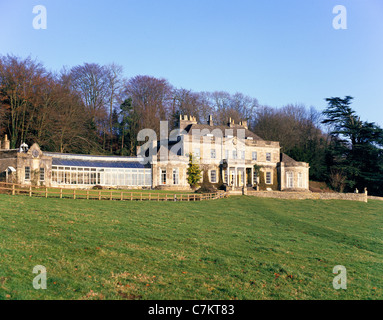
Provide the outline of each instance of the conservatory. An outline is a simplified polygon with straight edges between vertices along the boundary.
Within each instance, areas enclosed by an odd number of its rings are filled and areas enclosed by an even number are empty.
[[[75,185],[79,187],[88,187],[92,185],[128,187],[151,187],[152,181],[151,168],[143,165],[141,159],[137,157],[117,157],[99,156],[75,155],[48,153],[44,153],[45,155],[52,156],[52,162],[51,185],[56,186],[68,185],[72,186]]]

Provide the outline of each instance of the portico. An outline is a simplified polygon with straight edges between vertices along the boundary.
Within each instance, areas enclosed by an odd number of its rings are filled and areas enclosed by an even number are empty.
[[[258,179],[254,177],[254,167],[251,165],[235,166],[228,164],[227,168],[223,169],[223,176],[222,178],[223,182],[227,184],[228,186],[241,187],[249,185],[254,186],[255,182],[256,184],[258,182],[254,179]]]

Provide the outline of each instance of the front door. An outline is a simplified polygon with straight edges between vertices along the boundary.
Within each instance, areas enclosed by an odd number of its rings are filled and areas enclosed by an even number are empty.
[[[252,185],[252,179],[251,172],[251,168],[246,168],[246,181],[247,185]]]
[[[234,169],[232,170],[230,170],[230,179],[229,184],[231,185],[235,185],[235,173]]]

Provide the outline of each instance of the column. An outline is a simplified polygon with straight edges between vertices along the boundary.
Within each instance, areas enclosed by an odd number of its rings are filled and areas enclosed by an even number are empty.
[[[227,181],[226,182],[229,187],[230,183],[230,176],[229,165],[226,170],[227,170]]]
[[[253,170],[254,172],[254,167],[251,167],[250,173],[251,175],[251,182],[253,188],[254,182],[254,174]]]

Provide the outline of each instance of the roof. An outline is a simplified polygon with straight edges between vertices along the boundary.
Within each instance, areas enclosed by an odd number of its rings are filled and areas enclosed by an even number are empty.
[[[296,163],[298,162],[284,153],[281,153],[281,162],[288,163]]]
[[[188,134],[192,134],[193,133],[192,129],[202,130],[206,129],[210,131],[217,129],[221,130],[223,134],[225,134],[225,130],[233,130],[233,136],[238,136],[238,130],[245,130],[245,137],[252,137],[254,141],[255,140],[259,140],[262,141],[264,140],[251,131],[239,125],[235,125],[232,127],[227,126],[223,125],[217,125],[211,126],[207,124],[191,124],[185,128],[185,130]]]
[[[165,149],[164,154],[168,154],[174,156],[181,156],[181,148],[174,150],[174,145],[179,142],[176,142],[166,141],[165,145],[164,143],[163,145],[162,141],[157,141],[157,145],[156,150],[157,155],[161,155],[160,149]],[[178,152],[175,152],[176,151]]]
[[[100,155],[78,154],[60,153],[52,152],[43,152],[44,155],[49,156],[54,158],[65,159],[83,160],[87,161],[91,160],[98,161],[108,161],[113,162],[111,161],[124,162],[139,162],[144,159],[141,157],[136,157],[134,156],[130,157],[124,156],[104,155]]]
[[[100,161],[88,160],[70,159],[66,159],[53,157],[52,161],[52,165],[59,166],[70,166],[83,167],[106,168],[145,168],[145,165],[144,165],[138,161]]]

